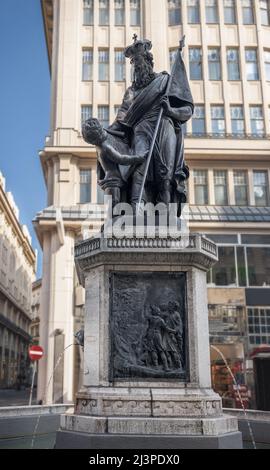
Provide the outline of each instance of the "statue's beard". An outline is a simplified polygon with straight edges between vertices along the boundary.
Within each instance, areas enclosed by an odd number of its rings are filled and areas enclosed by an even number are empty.
[[[155,77],[155,74],[151,65],[146,63],[143,63],[139,65],[137,64],[135,68],[134,77],[133,87],[136,89],[144,88],[145,87],[150,83],[152,82]]]

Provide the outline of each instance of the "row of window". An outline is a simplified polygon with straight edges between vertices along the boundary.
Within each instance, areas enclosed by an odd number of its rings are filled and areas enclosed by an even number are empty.
[[[203,80],[203,74],[202,47],[189,47],[189,71],[191,80]],[[222,73],[220,48],[208,48],[208,75],[209,80],[222,80]],[[241,80],[239,52],[239,48],[227,48],[227,70],[228,80],[233,81]],[[246,67],[246,79],[249,81],[256,81],[260,79],[259,74],[258,58],[257,49],[248,47],[245,51]],[[98,79],[101,81],[108,81],[110,78],[110,56],[109,49],[98,49]],[[88,81],[93,80],[93,49],[89,48],[84,48],[82,55],[82,81]],[[124,51],[120,49],[115,49],[114,54],[114,81],[121,81],[125,80],[125,60]],[[270,51],[265,49],[264,54],[266,80],[270,81]],[[178,49],[170,49],[170,62],[171,68]]]
[[[253,189],[255,202],[256,206],[260,207],[269,206],[269,183],[268,172],[263,170],[253,170]],[[245,170],[233,170],[233,180],[235,203],[236,206],[249,206],[249,189],[248,172]],[[193,170],[194,192],[194,200],[196,205],[209,205],[209,181],[208,170]],[[214,189],[215,205],[220,206],[228,205],[228,170],[214,170],[213,174],[214,184]]]
[[[212,134],[218,137],[222,137],[226,134],[225,111],[224,106],[214,105],[211,108],[211,116]],[[240,137],[245,136],[245,123],[243,106],[239,105],[233,105],[230,107],[231,119],[231,132],[233,136]],[[250,106],[250,118],[251,136],[258,137],[265,135],[265,126],[262,106]],[[192,135],[197,136],[206,136],[206,124],[205,109],[204,105],[196,105],[194,115],[192,121]],[[110,121],[110,107],[107,105],[100,105],[98,108],[98,117],[103,127],[108,128]],[[83,105],[81,108],[81,123],[92,117],[92,105]],[[117,113],[119,108],[119,104],[114,107],[115,116]],[[269,119],[270,117],[270,108],[269,110]]]
[[[126,19],[125,0],[114,0],[114,22],[115,26],[121,26],[126,24]],[[110,24],[110,0],[99,0],[99,26],[106,26]],[[130,0],[130,26],[140,26],[141,22],[141,4],[140,0]],[[84,25],[94,25],[94,0],[83,0],[83,21]]]
[[[168,0],[168,21],[170,26],[180,25],[182,22],[182,4],[181,0]],[[199,0],[187,0],[187,16],[189,24],[200,24],[201,20],[201,5]],[[205,0],[205,16],[207,24],[219,24],[219,19],[218,0]],[[225,24],[237,24],[237,4],[236,0],[223,0],[224,20]],[[254,4],[253,0],[241,0],[241,5],[243,24],[255,24],[255,17]],[[126,17],[125,0],[114,0],[114,22],[115,26],[121,26],[126,24]],[[130,0],[130,26],[139,26],[141,23],[141,4],[140,0]],[[84,25],[94,25],[94,0],[83,0],[83,16]],[[99,25],[109,25],[110,19],[110,4],[109,0],[99,0]],[[270,17],[269,0],[260,0],[260,4],[261,24],[266,26],[270,25]]]
[[[270,247],[234,246],[219,246],[218,251],[219,261],[210,271],[208,275],[208,284],[223,287],[270,287]]]
[[[230,105],[231,129],[232,136],[240,137],[245,135],[245,123],[243,106],[239,105]],[[265,125],[262,106],[255,106],[251,105],[249,108],[250,112],[250,121],[251,135],[255,137],[263,136],[265,133]],[[211,119],[212,133],[217,136],[223,137],[226,133],[225,114],[224,106],[214,105],[211,108]],[[205,106],[201,105],[196,105],[194,115],[192,121],[192,135],[202,136],[206,134]],[[269,110],[269,118],[270,116],[270,108]]]
[[[98,54],[98,62],[99,66],[98,71],[98,77],[99,81],[109,81],[110,77],[110,71],[109,64],[110,60],[109,49],[99,49]],[[82,81],[88,81],[93,80],[93,49],[83,49],[82,68]],[[125,81],[125,58],[123,50],[116,49],[114,52],[114,70],[115,72],[114,77],[115,81]]]
[[[172,26],[181,24],[182,20],[182,4],[181,0],[168,0],[169,14],[169,25]],[[201,4],[200,0],[187,0],[187,16],[189,24],[200,24],[201,20]],[[218,4],[220,0],[205,0],[205,16],[207,24],[219,24],[219,13]],[[236,0],[223,0],[224,22],[226,24],[237,24],[237,4]],[[254,0],[241,0],[241,7],[243,24],[248,25],[255,23],[255,17]],[[266,26],[270,25],[270,9],[268,0],[260,0],[260,8],[261,24]]]
[[[189,47],[189,71],[191,80],[203,80],[203,70],[202,47]],[[227,79],[230,81],[237,81],[241,80],[241,72],[239,52],[239,48],[228,48],[226,53],[227,57]],[[208,80],[222,80],[221,52],[219,48],[208,48]],[[257,48],[245,48],[246,79],[249,81],[257,81],[260,79]],[[266,80],[270,81],[270,50],[264,50],[264,59]],[[171,68],[176,55],[177,49],[172,49],[170,52],[170,62]]]
[[[256,206],[267,206],[269,203],[269,186],[268,171],[253,171],[253,187],[255,202]],[[235,170],[233,173],[233,179],[235,200],[235,204],[239,206],[248,206],[249,202],[249,197],[248,174],[246,170]],[[193,172],[194,192],[195,204],[200,205],[205,205],[209,204],[209,191],[208,170],[195,170]],[[213,170],[215,204],[218,206],[228,205],[228,174],[227,170]],[[91,203],[92,188],[91,183],[92,174],[90,169],[82,169],[80,172],[80,204]],[[102,204],[104,200],[104,192],[98,188],[97,200],[98,204]]]
[[[106,128],[109,126],[110,122],[109,115],[109,111],[110,109],[108,105],[101,105],[99,106],[98,107],[98,118],[102,126]],[[83,105],[81,108],[81,123],[84,123],[88,118],[89,120],[92,116],[92,106],[90,105]],[[115,114],[117,113],[118,107],[117,105],[115,108]]]

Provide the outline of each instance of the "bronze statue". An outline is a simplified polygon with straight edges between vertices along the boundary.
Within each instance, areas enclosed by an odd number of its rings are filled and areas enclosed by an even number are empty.
[[[83,124],[82,131],[85,141],[96,146],[98,161],[101,166],[105,176],[103,180],[99,180],[98,183],[105,192],[108,195],[112,197],[112,203],[113,207],[117,204],[121,202],[121,189],[124,184],[121,174],[119,165],[128,166],[137,165],[144,161],[144,157],[130,154],[130,155],[121,154],[117,147],[119,148],[119,143],[118,145],[114,142],[114,138],[102,127],[97,119],[93,118]]]
[[[134,79],[132,85],[127,89],[115,120],[113,124],[103,132],[105,141],[105,131],[108,136],[110,146],[116,150],[118,158],[111,158],[112,151],[105,157],[106,147],[103,153],[106,160],[113,160],[114,164],[113,173],[117,172],[117,177],[114,182],[115,201],[128,202],[135,208],[142,202],[163,203],[167,205],[173,202],[179,204],[178,216],[181,211],[181,203],[186,202],[186,193],[185,182],[189,176],[189,171],[184,162],[184,139],[182,125],[191,118],[194,110],[193,101],[182,57],[183,39],[180,44],[171,75],[166,72],[158,73],[154,72],[153,56],[151,52],[152,44],[150,40],[138,40],[135,34],[133,44],[125,49],[125,56],[130,59],[134,69]],[[98,172],[101,186],[106,190],[104,183],[107,171],[99,157]],[[90,142],[87,133],[87,128],[92,125],[90,120],[85,123],[83,131],[86,141]],[[130,166],[123,168],[123,161],[128,166],[128,154],[130,158]],[[120,153],[125,157],[121,163]]]

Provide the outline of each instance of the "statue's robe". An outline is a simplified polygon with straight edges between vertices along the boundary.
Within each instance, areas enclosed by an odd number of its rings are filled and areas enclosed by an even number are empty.
[[[179,214],[181,203],[186,202],[186,194],[185,181],[189,176],[189,172],[183,160],[184,150],[184,140],[182,126],[192,115],[194,107],[184,65],[180,52],[168,95],[170,103],[173,108],[185,108],[186,112],[182,121],[177,121],[164,114],[161,123],[155,145],[151,163],[148,173],[146,187],[158,188],[164,179],[172,182],[173,202],[179,203]],[[147,159],[153,138],[161,106],[161,98],[166,95],[169,78],[169,74],[165,72],[159,74],[144,88],[139,90],[129,87],[126,92],[115,121],[108,131],[113,134],[116,130],[124,131],[129,140],[130,153],[145,156],[145,163],[135,168],[120,167],[123,180],[128,182],[131,175],[133,182],[137,181],[138,189],[141,185]],[[127,141],[114,137],[117,146],[127,145]],[[151,202],[156,202],[155,196]]]

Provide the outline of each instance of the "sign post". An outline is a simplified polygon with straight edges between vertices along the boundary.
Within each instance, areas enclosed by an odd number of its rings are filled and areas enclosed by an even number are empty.
[[[43,349],[39,346],[34,345],[29,348],[29,354],[30,360],[34,362],[33,371],[31,388],[29,402],[29,406],[33,405],[32,404],[32,400],[34,384],[34,381],[37,368],[37,361],[38,361],[43,357],[44,353]]]

